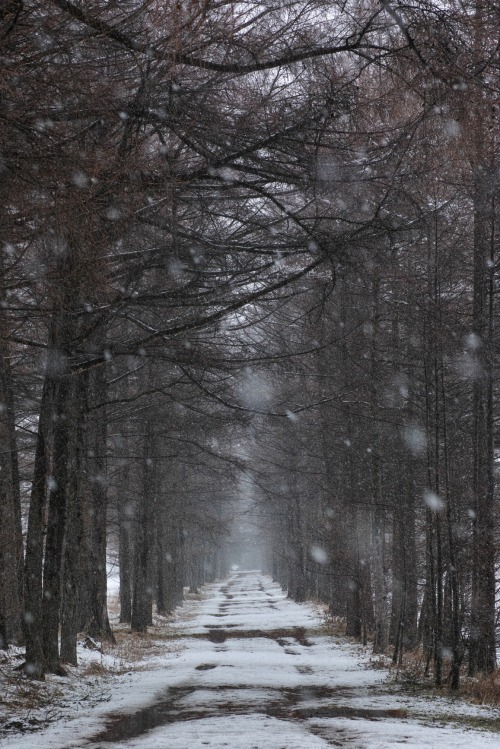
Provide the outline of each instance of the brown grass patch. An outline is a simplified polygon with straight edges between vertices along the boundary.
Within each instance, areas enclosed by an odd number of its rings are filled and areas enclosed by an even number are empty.
[[[103,653],[110,655],[122,663],[124,669],[129,670],[131,662],[136,667],[137,663],[146,658],[167,653],[178,652],[181,647],[179,642],[180,636],[176,633],[163,630],[156,631],[152,628],[146,634],[140,635],[129,631],[121,632],[115,632],[117,642],[114,645],[108,644],[103,645]]]
[[[421,648],[404,653],[403,664],[395,666],[386,661],[385,667],[390,669],[396,681],[406,688],[422,692],[437,691],[455,696],[459,696],[472,704],[500,706],[500,670],[490,674],[479,674],[473,677],[467,677],[464,665],[460,678],[460,686],[458,692],[452,692],[449,688],[451,663],[448,659],[444,660],[443,686],[440,690],[434,687],[433,681],[432,662],[430,671],[426,676],[425,671],[427,658],[424,651]]]
[[[102,663],[98,662],[91,662],[81,671],[81,675],[85,677],[88,676],[101,676],[107,674],[109,669],[105,667]]]
[[[321,612],[323,623],[318,629],[315,629],[315,633],[320,635],[342,637],[346,637],[346,621],[345,617],[333,616],[325,609]]]
[[[500,706],[500,674],[498,671],[491,674],[481,674],[475,677],[463,677],[461,683],[460,694],[475,704]]]

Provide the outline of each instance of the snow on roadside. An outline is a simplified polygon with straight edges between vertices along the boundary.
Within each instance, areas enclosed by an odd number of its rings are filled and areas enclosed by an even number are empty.
[[[44,682],[27,679],[16,669],[24,661],[24,648],[10,646],[7,651],[0,651],[0,747],[25,749],[29,733],[36,732],[37,738],[47,731],[47,746],[60,746],[61,737],[73,738],[77,735],[96,730],[102,725],[101,715],[124,708],[133,710],[149,703],[165,683],[165,671],[171,668],[182,648],[176,633],[176,626],[195,615],[198,600],[188,600],[173,618],[155,616],[154,625],[145,637],[132,636],[128,631],[129,627],[118,624],[118,616],[111,617],[112,628],[118,640],[118,644],[95,643],[97,648],[87,647],[83,638],[79,639],[77,648],[78,668],[65,665],[68,676],[63,677],[47,674]],[[69,730],[62,728],[63,724],[69,726]],[[49,738],[53,735],[55,743]]]

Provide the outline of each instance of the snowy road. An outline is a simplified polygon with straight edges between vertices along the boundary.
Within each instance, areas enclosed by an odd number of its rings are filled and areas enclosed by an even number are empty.
[[[428,700],[397,695],[386,682],[385,672],[367,668],[367,656],[362,649],[323,634],[321,619],[312,606],[295,604],[287,599],[279,587],[258,572],[237,572],[228,581],[210,587],[210,596],[198,606],[196,617],[180,625],[184,649],[160,669],[132,675],[117,687],[110,704],[89,717],[84,715],[36,734],[0,742],[0,749],[25,749],[35,742],[37,749],[202,749],[208,746],[238,749],[325,749],[332,746],[356,749],[386,749],[394,746],[463,748],[498,747],[498,735],[487,731],[465,730],[458,725],[444,725],[444,716],[454,715],[457,722],[465,714],[488,719],[495,713],[441,699]]]

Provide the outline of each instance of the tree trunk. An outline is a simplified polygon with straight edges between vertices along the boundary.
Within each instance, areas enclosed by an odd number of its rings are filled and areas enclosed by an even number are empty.
[[[82,585],[82,569],[81,560],[83,533],[81,488],[80,481],[82,467],[83,435],[83,414],[85,387],[84,378],[80,375],[74,375],[71,384],[71,398],[66,415],[70,422],[68,458],[67,511],[63,566],[63,584],[61,618],[61,661],[77,666],[77,635],[79,630],[80,592]]]
[[[417,622],[418,609],[417,564],[415,529],[415,493],[413,477],[409,476],[408,482],[402,482],[393,517],[393,541],[392,550],[393,554],[392,565],[393,572],[390,635],[390,642],[394,647],[393,660],[394,664],[401,663],[404,650],[410,650],[416,647],[418,641]]]
[[[148,609],[150,602],[150,597],[147,590],[149,583],[148,577],[149,563],[149,540],[146,528],[147,515],[147,511],[145,507],[146,500],[144,496],[141,500],[141,507],[135,519],[134,548],[134,570],[131,621],[131,630],[140,633],[146,633],[150,619],[150,615]]]
[[[45,514],[47,498],[48,468],[48,452],[51,439],[53,398],[54,394],[54,383],[45,377],[41,400],[30,503],[29,509],[25,559],[25,605],[26,673],[33,677],[42,678],[45,670],[42,641],[42,627],[43,561],[45,525]]]
[[[15,431],[14,405],[12,391],[10,365],[6,354],[5,345],[2,340],[3,351],[0,352],[0,609],[3,626],[1,637],[4,646],[9,641],[20,643],[23,638],[22,615],[24,604],[23,565],[23,551],[19,478]],[[0,307],[0,339],[2,336],[2,311]]]
[[[471,620],[469,663],[469,673],[483,672],[490,673],[496,668],[495,621],[494,468],[493,393],[493,323],[494,217],[493,172],[481,162],[478,167],[474,205],[474,283],[473,328],[477,343],[475,350],[478,373],[473,385],[473,443],[474,465],[473,495],[474,501]]]
[[[119,504],[119,548],[120,602],[120,623],[131,623],[132,597],[132,571],[131,567],[132,553],[132,523],[131,519],[132,511],[132,505],[126,494],[122,494]],[[127,478],[129,474],[128,468],[124,467],[124,476],[123,493],[128,485]]]
[[[477,672],[491,673],[496,667],[495,618],[495,553],[494,520],[493,354],[494,350],[494,285],[496,232],[495,227],[497,176],[496,140],[498,129],[496,107],[481,85],[476,91],[473,110],[474,126],[473,140],[474,210],[473,298],[472,327],[475,340],[474,351],[477,374],[473,384],[473,454],[474,458],[473,493],[473,544],[469,671],[471,675]],[[478,59],[483,60],[489,40],[487,5],[480,0],[475,5],[474,30],[474,44]],[[498,25],[494,32],[498,44]]]
[[[69,374],[60,378],[55,387],[52,464],[52,474],[49,480],[49,502],[45,554],[43,571],[42,624],[42,642],[45,666],[51,673],[64,674],[60,664],[59,643],[59,631],[61,607],[63,546],[66,525],[69,449],[70,439],[70,425],[68,417],[70,388]]]
[[[89,557],[91,568],[88,582],[88,603],[89,609],[84,630],[92,637],[100,640],[104,639],[114,642],[114,636],[110,626],[107,605],[107,490],[106,440],[107,434],[105,407],[106,387],[104,366],[100,366],[90,373],[88,387],[89,406],[92,410],[86,419],[85,439],[87,447],[87,473],[89,478],[88,499],[88,525]]]
[[[375,629],[373,647],[373,653],[384,653],[388,644],[388,615],[387,600],[388,596],[385,575],[385,520],[383,510],[375,504],[373,522],[373,582],[375,606]]]
[[[142,467],[142,495],[138,503],[138,508],[134,523],[134,568],[133,591],[131,619],[131,630],[140,633],[146,633],[148,626],[152,620],[151,557],[152,551],[152,530],[154,495],[154,466],[152,444],[152,428],[149,420],[146,425],[146,432],[144,436]]]
[[[443,446],[445,474],[446,526],[447,530],[448,552],[447,584],[446,588],[448,596],[448,610],[445,614],[445,621],[448,625],[449,639],[451,646],[452,658],[450,676],[450,686],[452,690],[458,690],[460,682],[460,670],[463,658],[462,635],[462,620],[460,604],[460,576],[458,566],[458,557],[454,532],[454,522],[452,500],[452,495],[450,489],[450,480],[448,446],[448,435],[446,402],[444,380],[444,365],[441,361],[441,377],[442,405],[444,417],[443,422]]]

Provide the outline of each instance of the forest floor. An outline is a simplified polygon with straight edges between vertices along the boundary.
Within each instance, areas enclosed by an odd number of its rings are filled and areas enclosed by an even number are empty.
[[[412,693],[389,677],[389,672],[371,659],[367,649],[332,634],[318,606],[292,603],[275,583],[258,572],[236,571],[228,580],[207,586],[198,600],[190,599],[172,620],[157,618],[147,638],[135,638],[117,626],[117,644],[98,651],[79,646],[81,665],[65,678],[52,676],[42,683],[29,682],[12,669],[21,654],[12,649],[0,664],[0,749],[27,749],[33,741],[38,749],[201,749],[207,746],[240,749],[326,749],[333,746],[354,749],[385,749],[405,744],[416,749],[433,747],[460,749],[493,748],[499,745],[500,709],[472,705],[460,700],[425,692]]]

